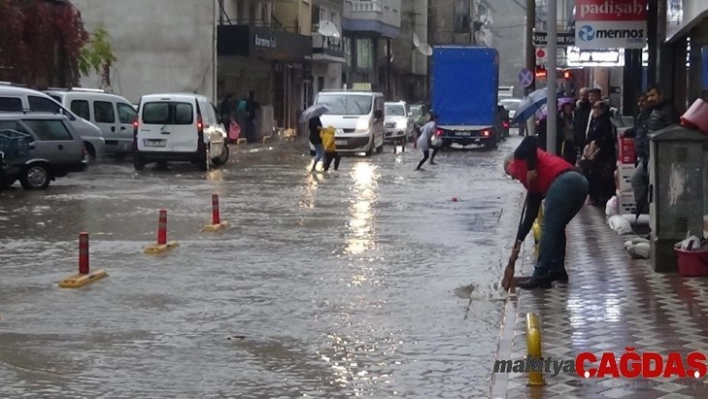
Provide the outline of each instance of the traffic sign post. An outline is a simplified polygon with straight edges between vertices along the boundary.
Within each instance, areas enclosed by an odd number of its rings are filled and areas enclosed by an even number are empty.
[[[517,77],[519,82],[524,88],[528,88],[533,83],[534,79],[534,73],[529,70],[525,68],[519,72],[519,73]]]

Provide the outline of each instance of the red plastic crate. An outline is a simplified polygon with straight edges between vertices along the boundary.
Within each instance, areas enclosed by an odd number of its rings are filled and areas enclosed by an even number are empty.
[[[708,248],[702,248],[698,250],[684,250],[677,246],[674,249],[677,256],[678,266],[680,275],[686,277],[697,277],[708,276]]]

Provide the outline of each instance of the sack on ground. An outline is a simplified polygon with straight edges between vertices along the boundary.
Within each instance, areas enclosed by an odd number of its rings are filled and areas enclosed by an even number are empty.
[[[619,212],[618,204],[618,200],[616,196],[614,196],[609,200],[607,201],[605,210],[606,216],[610,217],[618,214]]]
[[[640,242],[629,247],[627,250],[631,257],[635,259],[650,259],[650,251],[651,247],[648,242]]]
[[[621,236],[627,234],[632,233],[632,228],[630,223],[620,215],[614,215],[609,218],[608,223],[611,229]]]

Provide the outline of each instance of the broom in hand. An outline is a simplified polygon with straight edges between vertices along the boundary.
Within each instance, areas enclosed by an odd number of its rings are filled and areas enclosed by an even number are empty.
[[[513,278],[515,273],[515,263],[518,257],[520,249],[520,243],[515,242],[514,247],[512,251],[512,255],[507,266],[506,266],[501,284],[504,290],[508,292],[512,287]],[[524,219],[526,211],[528,201],[528,197],[526,197],[523,206],[520,217],[519,225],[519,229],[520,229]]]

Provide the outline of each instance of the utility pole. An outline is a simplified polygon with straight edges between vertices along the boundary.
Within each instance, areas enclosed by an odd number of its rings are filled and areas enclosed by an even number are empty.
[[[535,75],[536,65],[535,47],[533,43],[533,34],[536,18],[536,5],[535,0],[527,0],[526,3],[526,47],[525,52],[526,64],[526,68]],[[529,94],[535,90],[535,77],[532,83],[526,90],[525,94]]]
[[[526,61],[526,69],[532,73],[534,77],[532,83],[525,90],[525,94],[527,95],[533,92],[536,86],[536,78],[535,74],[536,68],[536,60],[535,47],[533,43],[533,34],[536,21],[536,4],[535,0],[526,0],[526,33],[525,31],[526,41],[525,55]],[[535,135],[535,121],[533,116],[526,121],[526,135],[531,136]]]
[[[547,42],[548,42],[547,48],[548,52],[547,83],[547,152],[552,154],[556,154],[557,126],[557,116],[558,112],[557,101],[557,43],[558,39],[557,28],[557,0],[548,0]]]

